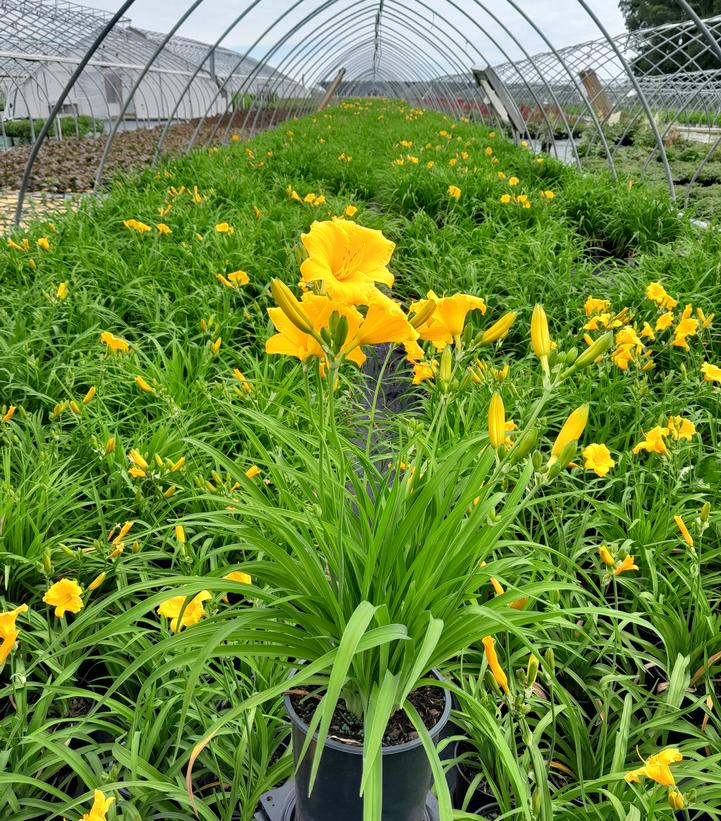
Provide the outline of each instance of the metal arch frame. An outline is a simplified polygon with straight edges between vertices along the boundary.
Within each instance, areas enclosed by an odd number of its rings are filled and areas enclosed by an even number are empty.
[[[358,43],[351,49],[338,56],[333,54],[331,59],[338,59],[323,77],[325,79],[336,70],[337,66],[342,63],[347,65],[350,72],[350,60],[357,61],[363,57],[367,48],[372,45],[373,40],[368,39]],[[417,62],[414,53],[398,42],[392,39],[392,45],[419,74],[425,85],[430,87],[439,81],[432,74],[428,74],[424,66]],[[388,60],[390,66],[401,73],[404,65],[391,57],[383,57]],[[445,83],[441,83],[446,89],[450,99],[452,99],[452,90]],[[408,86],[399,76],[395,82]],[[462,114],[460,107],[456,106],[458,116]],[[409,95],[403,95],[404,99],[409,99]],[[393,29],[392,34],[398,34]]]
[[[355,53],[365,48],[373,43],[371,39],[362,41],[339,55],[337,52],[329,57],[326,61],[326,66],[329,60],[333,60],[326,74],[321,76],[325,79],[343,63],[360,56]],[[411,65],[416,66],[419,71],[421,78],[425,80],[428,84],[438,83],[438,79],[428,72],[422,64],[418,62],[413,52],[397,41],[393,40],[393,47],[397,49]],[[450,99],[452,99],[451,89],[444,83],[439,84],[445,87]],[[403,64],[399,64],[394,60],[392,64],[402,70]],[[460,107],[455,106],[459,117],[462,113]],[[391,29],[393,34],[399,34],[393,29]],[[401,78],[398,78],[401,83]]]
[[[418,62],[413,52],[394,39],[392,41],[393,47],[403,54],[427,85],[439,84],[445,88],[450,99],[452,99],[452,90],[446,82],[428,73],[423,64]],[[324,80],[342,64],[347,64],[348,60],[361,57],[355,53],[372,41],[367,40],[358,43],[352,48],[340,54],[336,53],[330,56],[326,61],[326,66],[329,60],[334,60],[326,74],[322,76]],[[389,30],[396,36],[402,34],[393,28]],[[455,106],[459,117],[462,113],[460,106]],[[402,69],[402,64],[398,65],[394,59],[393,66]],[[398,81],[402,83],[403,79],[399,76]]]
[[[71,89],[96,51],[116,24],[136,0],[125,0],[121,6],[98,34],[58,98],[43,126],[33,146],[24,171],[15,212],[15,225],[19,226],[22,216],[25,196],[36,158],[49,130]]]
[[[608,41],[626,71],[628,76],[638,95],[641,104],[648,119],[649,125],[654,134],[665,173],[671,199],[675,201],[676,195],[672,175],[662,139],[646,99],[624,56],[595,13],[590,9],[586,0],[576,0],[585,10]],[[506,2],[513,2],[513,0],[506,0]]]
[[[721,46],[713,36],[704,22],[692,8],[686,0],[676,0],[677,3],[693,22],[698,30],[702,33],[702,36],[706,39],[715,55],[721,64]]]
[[[196,78],[210,57],[226,38],[247,15],[263,2],[263,0],[252,0],[242,13],[234,19],[213,44],[209,46],[203,59],[198,62],[187,83],[182,96],[186,94],[191,84]],[[170,124],[177,112],[181,99],[177,100],[157,143],[153,162],[157,162],[163,147]],[[249,55],[252,46],[235,66],[236,69]],[[298,6],[302,0],[297,0],[288,12]],[[217,98],[217,94],[206,110],[206,114]]]
[[[341,32],[346,33],[344,28],[347,28],[347,24],[351,22],[355,22],[357,18],[361,17],[363,15],[367,14],[367,12],[371,10],[370,8],[358,9],[353,15],[348,17],[344,18],[343,22],[339,25],[335,24],[337,22],[332,20],[326,21],[322,25],[321,29],[317,30],[319,34],[320,33],[326,34],[324,33],[326,32],[321,30],[328,27],[327,26],[331,24],[336,25],[336,28],[331,33],[336,36],[340,36]],[[431,41],[424,32],[420,31],[413,26],[411,29],[415,34],[423,39],[431,45],[435,49],[437,49],[437,45]],[[311,59],[312,56],[314,56],[312,49],[310,54],[304,55],[304,59],[306,62],[300,64],[297,70],[294,64],[293,68],[294,71],[300,71],[304,74],[307,66],[307,61]],[[366,18],[358,25],[354,31],[348,33],[348,35],[354,34],[364,25],[370,25],[371,20]],[[278,69],[280,72],[283,68],[283,62],[279,63]],[[401,20],[395,15],[393,17],[394,21],[405,22]],[[317,77],[323,76],[323,79],[325,79],[325,75],[321,75],[320,69],[317,73]],[[315,52],[323,45],[315,45]],[[326,53],[323,58],[326,58],[326,64],[328,61]],[[460,67],[463,68],[462,64],[458,63],[456,64]],[[283,70],[288,74],[288,69],[286,68]],[[330,68],[329,73],[334,69]],[[293,77],[293,74],[289,74],[289,76]],[[341,63],[342,59],[339,58]],[[302,44],[305,46],[307,44]],[[337,54],[337,51],[334,53]]]
[[[285,68],[285,63],[290,55],[287,55],[275,69],[279,72],[288,74],[289,69]],[[301,43],[293,49],[292,53],[296,51],[298,47],[304,47],[307,45]],[[323,27],[325,27],[335,21],[329,20],[324,22]],[[305,65],[303,64],[300,69],[302,74],[304,73]],[[315,47],[315,51],[322,47],[322,43]],[[245,127],[245,123],[247,122],[247,116],[245,120],[242,127]],[[365,11],[372,11],[372,9],[368,9]],[[320,32],[316,31],[316,36]],[[293,77],[292,73],[290,76]],[[295,70],[295,65],[294,68]]]
[[[448,3],[461,13],[485,37],[493,44],[500,53],[510,60],[509,56],[501,44],[485,29],[481,26],[452,0]],[[493,15],[492,15],[497,24],[504,30],[509,37],[529,59],[533,62],[532,58],[527,53],[510,29]],[[522,75],[519,75],[533,97],[547,124],[551,128],[545,110],[533,91]],[[439,18],[448,25],[453,26],[444,15],[440,15],[436,10],[432,9],[420,0],[415,1]],[[484,59],[483,55],[477,47],[467,41],[470,48],[474,50],[480,58]],[[547,86],[549,94],[553,95],[552,89]],[[542,82],[544,76],[538,72]],[[576,155],[577,164],[580,168],[580,163]],[[554,150],[558,153],[554,142]],[[482,4],[475,3],[483,8]]]
[[[532,65],[537,74],[561,112],[562,108],[558,104],[555,93],[545,80],[543,76],[536,67],[534,59],[520,42],[511,29],[504,23],[479,0],[473,0],[474,4],[483,12],[487,14],[508,37]],[[453,0],[445,1],[463,15],[484,36],[488,38],[499,51],[509,62],[514,63],[510,58],[507,52],[493,36]],[[530,93],[548,127],[551,134],[553,130],[544,107],[531,86],[522,74],[517,74]],[[575,146],[572,140],[572,150],[577,166],[580,170],[580,161]],[[553,139],[554,151],[558,157],[557,148]],[[523,117],[527,130],[529,122]],[[567,125],[564,114],[564,123]]]
[[[549,48],[559,61],[583,99],[583,95],[576,79],[565,63],[560,57],[556,49],[536,23],[520,8],[514,0],[504,0],[508,5],[527,22]],[[609,165],[612,176],[617,179],[615,167],[608,145],[597,117],[588,101],[586,105],[589,113],[599,134]],[[569,134],[572,133],[562,108],[556,97],[555,93],[551,91],[554,102],[562,114],[564,124],[569,128]],[[570,140],[580,168],[580,162],[575,145],[575,139]],[[473,1],[478,5],[485,8],[478,0]],[[530,58],[534,66],[536,61]],[[583,0],[576,0],[577,3]]]
[[[263,32],[238,60],[218,89],[211,104],[215,102],[225,89],[231,77],[240,65],[248,59],[252,50],[261,43],[264,38],[284,19],[304,2],[304,0],[296,0],[293,4],[268,27]],[[326,0],[322,5],[293,26],[280,42],[285,42],[288,38],[299,31],[305,23],[312,19],[327,8],[343,0]],[[202,64],[208,59],[216,47],[220,44],[245,16],[250,8],[254,8],[262,0],[255,0],[225,31],[214,45],[210,47]],[[201,117],[188,144],[187,151],[191,150],[204,123],[207,119],[207,111],[205,116]],[[162,150],[162,142],[166,133],[163,133],[156,152],[156,160],[160,150]],[[240,88],[243,88],[250,77],[249,76]]]

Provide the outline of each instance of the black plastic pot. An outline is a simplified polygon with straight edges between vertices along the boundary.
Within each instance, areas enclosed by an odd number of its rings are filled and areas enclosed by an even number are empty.
[[[295,774],[295,821],[363,821],[363,800],[359,795],[362,770],[362,749],[327,739],[312,792],[308,795],[311,767],[317,741],[315,737]],[[427,816],[428,793],[432,784],[431,768],[420,740],[416,739],[403,744],[382,749],[383,792],[382,821],[423,821]],[[294,759],[297,763],[305,741],[308,728],[293,708],[289,696],[285,696],[284,703],[292,724],[292,739]],[[436,725],[429,731],[432,739],[438,741],[448,721],[451,708],[450,696],[446,691],[444,712]]]

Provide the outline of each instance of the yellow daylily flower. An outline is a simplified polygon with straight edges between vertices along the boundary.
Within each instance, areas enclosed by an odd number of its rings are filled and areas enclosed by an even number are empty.
[[[94,790],[94,801],[91,810],[82,816],[80,821],[106,821],[106,815],[115,798],[113,797],[106,797],[104,793],[100,790]]]
[[[82,589],[76,580],[70,579],[61,579],[50,587],[43,597],[43,601],[47,604],[55,607],[55,617],[62,618],[66,612],[77,613],[84,607],[81,596]]]
[[[106,331],[101,334],[100,338],[102,343],[106,345],[111,352],[125,352],[129,350],[130,346],[128,342],[122,338],[116,337],[111,333]]]
[[[598,476],[603,477],[615,466],[615,462],[612,458],[609,450],[605,444],[591,443],[583,449],[582,454],[584,461],[584,468],[587,470],[593,470]]]
[[[391,288],[394,279],[387,267],[395,247],[394,243],[384,237],[381,231],[367,228],[345,219],[336,219],[331,221],[313,222],[308,233],[301,235],[301,240],[309,256],[301,265],[301,275],[304,283],[320,282],[331,299],[351,305],[366,305],[373,301],[376,281]]]
[[[20,630],[16,627],[16,620],[18,616],[28,610],[28,606],[24,604],[10,611],[0,612],[0,667],[4,664],[10,653],[14,648],[20,634]]]
[[[481,640],[484,647],[485,655],[489,668],[495,680],[501,689],[508,695],[510,695],[510,691],[507,677],[500,665],[495,649],[495,639],[491,636],[486,636]]]
[[[439,298],[433,291],[429,291],[425,300],[421,300],[412,304],[409,311],[418,314],[425,310],[428,300],[435,302],[435,307],[429,318],[423,323],[418,326],[420,338],[432,342],[437,350],[442,350],[446,345],[454,342],[459,345],[467,315],[470,311],[479,310],[482,314],[486,314],[486,304],[482,298],[467,294],[459,293],[449,297]]]
[[[212,598],[211,593],[206,590],[198,592],[189,602],[185,596],[176,596],[162,602],[157,609],[158,614],[171,619],[170,628],[173,633],[177,633],[181,627],[189,627],[198,623],[205,614],[204,602]]]

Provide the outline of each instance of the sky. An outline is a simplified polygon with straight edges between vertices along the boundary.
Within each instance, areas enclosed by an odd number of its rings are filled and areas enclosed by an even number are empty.
[[[602,33],[583,4],[590,6],[608,32],[613,35],[624,31],[623,19],[615,0],[385,0],[386,11],[382,23],[387,54],[394,53],[396,62],[405,54],[438,54],[444,50],[452,55],[454,63],[495,64],[520,57],[524,49],[531,54],[550,50],[549,46],[512,6],[517,6],[537,25],[556,48],[601,37]],[[323,5],[323,0],[259,0],[223,41],[224,45],[244,52],[251,47],[253,56],[263,56],[287,34],[287,40],[278,46],[270,62],[278,63],[296,44],[314,39],[323,41],[326,48],[360,48],[359,64],[370,59],[378,0],[341,0],[309,21],[299,33],[290,34],[291,26]],[[247,0],[204,0],[178,33],[206,42],[213,42],[252,3]],[[166,33],[190,6],[192,0],[136,0],[127,13],[134,26]],[[87,5],[115,12],[122,0],[75,0]],[[346,27],[342,36],[333,33],[331,21]],[[439,16],[444,16],[461,34],[455,36]],[[267,35],[266,30],[281,15],[284,19]],[[456,5],[485,30],[480,32]],[[427,19],[420,21],[415,12]],[[439,68],[444,58],[438,57]]]

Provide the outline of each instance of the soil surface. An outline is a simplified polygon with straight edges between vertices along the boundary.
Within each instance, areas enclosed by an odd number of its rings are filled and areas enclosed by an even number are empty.
[[[362,746],[364,737],[362,721],[348,711],[344,701],[340,700],[334,713],[329,732],[329,739],[352,746]],[[445,706],[445,696],[442,687],[426,686],[415,690],[410,694],[409,699],[416,709],[429,730],[435,726],[442,716]],[[417,739],[417,734],[406,714],[401,709],[392,715],[388,723],[383,739],[383,747],[395,746]],[[289,691],[290,700],[295,711],[305,724],[309,724],[316,708],[322,691],[314,690],[304,690],[299,688]]]

